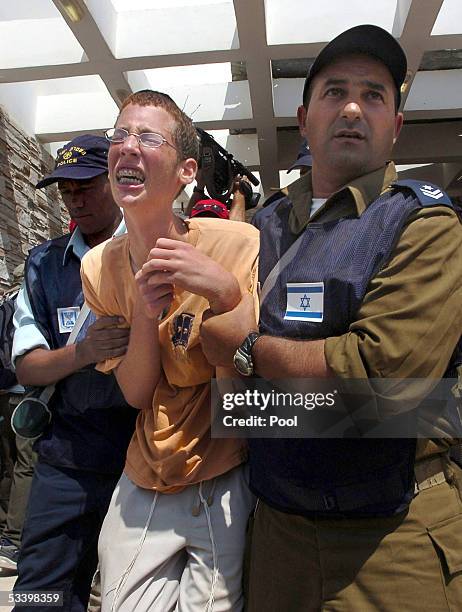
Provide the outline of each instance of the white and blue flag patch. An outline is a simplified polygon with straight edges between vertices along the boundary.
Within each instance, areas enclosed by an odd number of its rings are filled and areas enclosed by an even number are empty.
[[[59,328],[60,333],[71,333],[75,325],[80,312],[80,307],[69,307],[67,308],[57,308],[57,313]]]
[[[317,282],[315,283],[287,283],[287,306],[284,318],[286,320],[316,322],[323,322],[324,300],[324,282]]]

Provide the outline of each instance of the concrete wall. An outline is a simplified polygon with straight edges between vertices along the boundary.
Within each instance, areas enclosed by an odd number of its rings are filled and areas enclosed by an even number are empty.
[[[54,163],[52,157],[36,140],[25,133],[13,122],[4,108],[0,105],[0,290],[8,288],[13,284],[13,269],[24,260],[30,248],[50,238],[56,237],[65,233],[68,221],[67,213],[59,196],[56,186],[52,186],[44,190],[35,190],[34,186],[38,180],[53,169]]]

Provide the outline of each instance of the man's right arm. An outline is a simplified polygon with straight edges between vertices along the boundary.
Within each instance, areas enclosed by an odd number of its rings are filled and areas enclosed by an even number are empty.
[[[52,350],[35,321],[27,290],[24,286],[18,296],[14,318],[15,331],[12,356],[12,360],[15,365],[18,381],[24,386],[44,386],[53,384],[88,365],[110,357],[114,357],[124,354],[128,340],[128,330],[115,327],[119,322],[118,317],[103,317],[89,327],[86,337],[79,343]]]
[[[354,320],[343,334],[323,340],[290,339],[282,337],[263,336],[255,344],[253,355],[257,374],[268,380],[279,378],[324,378],[334,376],[345,380],[364,379],[389,379],[393,380],[426,379],[433,381],[432,386],[443,376],[461,333],[462,325],[462,284],[460,272],[462,265],[462,243],[460,221],[450,208],[436,206],[421,209],[410,217],[389,260],[370,282],[367,292]],[[209,314],[202,318],[201,337],[204,352],[209,362],[215,365],[230,366],[235,350],[250,331],[258,330],[249,296],[244,296],[239,305],[230,312],[215,318]],[[399,413],[403,406],[398,385],[387,391],[386,413],[382,411],[379,416],[391,416]],[[415,385],[413,400],[419,402],[430,391],[425,385]]]

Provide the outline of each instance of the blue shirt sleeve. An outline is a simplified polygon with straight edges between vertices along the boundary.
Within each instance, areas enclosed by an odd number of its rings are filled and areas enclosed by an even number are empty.
[[[15,362],[18,357],[36,348],[50,349],[49,345],[39,329],[35,321],[26,287],[23,285],[17,296],[15,311],[13,319],[15,329],[11,360],[14,367]]]

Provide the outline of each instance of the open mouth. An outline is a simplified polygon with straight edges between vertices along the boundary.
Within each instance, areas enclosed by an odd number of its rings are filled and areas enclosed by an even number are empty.
[[[143,184],[145,180],[145,176],[143,172],[139,169],[127,168],[122,168],[117,171],[116,176],[117,183],[123,185],[131,185],[138,186]]]

